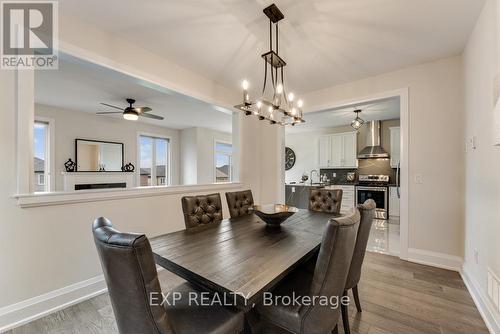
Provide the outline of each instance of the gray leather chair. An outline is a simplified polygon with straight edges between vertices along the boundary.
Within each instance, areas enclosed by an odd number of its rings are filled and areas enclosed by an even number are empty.
[[[294,292],[296,296],[308,296],[312,298],[316,296],[336,297],[340,300],[343,294],[352,257],[360,218],[360,214],[358,209],[353,208],[347,216],[339,218],[332,218],[327,222],[314,272],[309,272],[302,270],[296,270],[286,277],[271,293],[275,296],[292,296]],[[282,332],[311,334],[336,332],[340,314],[340,307],[333,308],[329,305],[321,305],[317,302],[313,305],[288,305],[281,303],[277,305],[266,305],[262,303],[257,306],[264,328],[264,333]]]
[[[360,280],[362,267],[366,251],[366,249],[375,212],[376,204],[371,198],[363,203],[362,205],[357,205],[361,215],[361,218],[352,260],[347,279],[344,294],[347,295],[349,290],[352,290],[356,306],[358,312],[362,312],[358,291],[358,284]],[[342,308],[342,316],[345,333],[350,333],[349,319],[348,314],[348,307],[343,305]]]
[[[181,199],[186,228],[190,228],[202,225],[221,221],[223,218],[221,197],[219,193],[213,193],[215,194],[192,196],[186,196]]]
[[[310,191],[309,202],[309,210],[314,211],[331,213],[336,215],[340,214],[341,205],[343,192],[341,189],[333,189],[331,190],[322,188],[320,189],[316,189],[312,188]]]
[[[140,333],[155,334],[173,334],[177,333],[188,334],[209,333],[220,334],[224,333],[231,334],[243,332],[244,317],[242,313],[216,306],[189,306],[186,298],[181,299],[174,304],[172,298],[162,306],[158,304],[162,301],[161,290],[150,244],[147,238],[140,234],[121,233],[115,229],[109,220],[101,217],[95,220],[92,227],[95,242],[103,270],[118,328],[121,334],[136,334]],[[171,290],[185,297],[191,293],[198,295],[197,291],[186,282]],[[150,303],[157,298],[158,302]]]
[[[254,202],[251,190],[243,190],[245,191],[231,192],[227,192],[225,194],[227,202],[230,215],[231,219],[250,214],[249,210],[254,206]]]

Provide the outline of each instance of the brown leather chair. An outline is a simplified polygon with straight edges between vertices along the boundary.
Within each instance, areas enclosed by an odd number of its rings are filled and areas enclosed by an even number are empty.
[[[204,306],[188,305],[188,296],[195,296],[200,294],[186,282],[171,290],[169,302],[161,306],[162,297],[161,290],[150,244],[147,238],[142,234],[121,233],[113,228],[112,223],[107,219],[102,217],[95,220],[92,227],[95,242],[102,266],[118,328],[120,334],[133,334],[144,333],[153,334],[180,333],[185,334],[212,333],[217,334],[224,333],[231,334],[243,332],[243,313],[217,306]],[[172,298],[174,292],[183,297],[175,303]]]
[[[366,249],[375,212],[376,204],[371,198],[363,203],[362,205],[357,205],[361,215],[361,218],[355,246],[352,260],[345,288],[344,295],[348,295],[348,290],[352,289],[353,295],[358,313],[362,311],[358,291],[358,284],[360,280],[362,266],[366,251]],[[350,333],[349,319],[348,314],[348,307],[343,305],[342,306],[342,316],[344,327],[344,333]]]
[[[231,219],[250,214],[249,209],[253,208],[254,202],[251,190],[243,190],[245,191],[231,192],[227,192],[225,194],[229,210],[230,215]]]
[[[202,225],[221,221],[223,218],[221,197],[219,193],[213,193],[215,194],[192,196],[186,196],[181,199],[186,228],[190,228]]]
[[[340,300],[343,294],[354,248],[360,217],[359,209],[353,208],[347,216],[339,218],[332,218],[327,222],[314,272],[309,272],[301,270],[296,270],[286,277],[272,292],[273,296],[281,296],[280,301],[285,296],[292,297],[294,293],[298,296],[307,296],[311,299],[315,296],[336,297]],[[313,305],[287,304],[280,303],[271,305],[259,304],[257,308],[264,326],[265,333],[281,332],[285,330],[291,333],[323,334],[338,331],[337,326],[340,314],[340,307],[333,308],[332,305],[322,305],[317,302]]]
[[[339,215],[340,213],[343,191],[340,189],[326,189],[322,188],[320,189],[316,189],[312,188],[310,191],[309,202],[309,210],[314,211],[321,212],[325,212]]]

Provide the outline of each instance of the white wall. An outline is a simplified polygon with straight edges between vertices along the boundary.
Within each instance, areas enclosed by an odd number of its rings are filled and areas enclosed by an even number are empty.
[[[493,131],[494,85],[495,78],[500,72],[500,35],[498,9],[498,1],[488,0],[464,52],[465,84],[465,138],[477,137],[477,149],[473,150],[470,146],[465,159],[466,164],[465,181],[465,258],[464,271],[483,298],[486,308],[494,309],[493,304],[487,297],[487,271],[489,270],[500,278],[500,243],[498,239],[500,235],[500,176],[499,172],[500,160],[500,148],[492,146],[494,136],[499,130]],[[496,331],[500,334],[500,312],[492,311],[491,316],[496,319]],[[474,250],[478,251],[478,264],[475,259]]]
[[[409,191],[409,240],[410,256],[423,254],[436,260],[459,262],[463,255],[464,197],[464,181],[463,133],[464,125],[462,58],[458,56],[412,67],[370,78],[306,94],[303,99],[308,102],[308,110],[322,110],[337,104],[354,101],[386,92],[409,87],[409,113],[410,123],[409,144],[410,148],[409,165],[410,178]],[[423,184],[413,183],[415,174],[422,174]]]
[[[115,118],[98,116],[85,112],[61,109],[50,106],[36,104],[35,107],[35,117],[40,116],[50,118],[55,120],[55,148],[54,152],[56,184],[55,190],[63,190],[63,179],[61,174],[64,170],[64,163],[69,157],[75,162],[75,148],[74,144],[76,138],[119,142],[124,143],[124,163],[132,162],[136,168],[136,172],[139,172],[139,164],[137,161],[137,138],[138,132],[161,136],[165,136],[170,138],[171,162],[171,185],[179,185],[179,181],[180,161],[179,157],[180,145],[179,130],[156,126],[140,122],[135,122],[127,121],[117,117]]]
[[[184,129],[180,131],[181,148],[180,161],[180,166],[181,182],[188,185],[197,183],[198,174],[197,165],[198,167],[197,160],[198,153],[197,150],[197,132],[196,128],[190,128],[188,129]]]
[[[216,140],[226,142],[232,143],[232,134],[205,128],[197,128],[184,129],[180,131],[181,135],[181,179],[188,184],[209,184],[215,182],[214,170],[215,166],[214,157],[215,153],[214,146]]]

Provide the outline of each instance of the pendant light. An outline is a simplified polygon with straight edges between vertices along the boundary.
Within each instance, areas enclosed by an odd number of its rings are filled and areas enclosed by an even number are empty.
[[[351,123],[351,128],[352,126],[355,130],[359,130],[361,127],[365,122],[364,120],[359,117],[359,113],[363,111],[359,109],[357,109],[353,111],[356,115],[356,117]]]

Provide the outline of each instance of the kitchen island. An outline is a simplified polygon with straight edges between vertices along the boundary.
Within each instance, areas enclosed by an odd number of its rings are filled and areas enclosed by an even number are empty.
[[[308,209],[310,190],[320,188],[342,189],[343,193],[342,206],[341,211],[344,212],[353,207],[355,199],[355,182],[330,182],[326,183],[308,183],[286,184],[285,187],[285,196],[286,204],[302,209]]]

